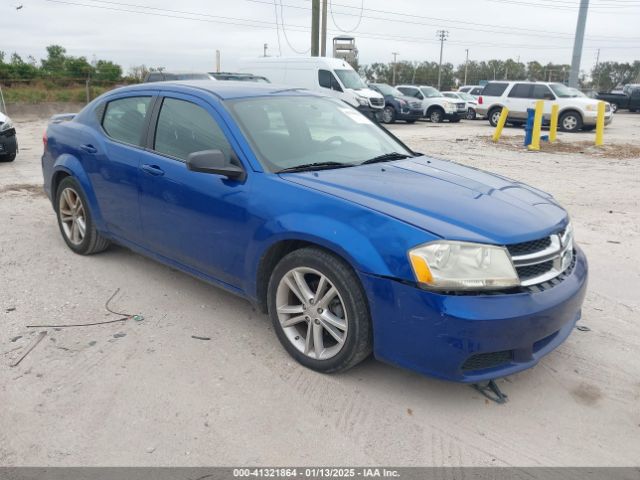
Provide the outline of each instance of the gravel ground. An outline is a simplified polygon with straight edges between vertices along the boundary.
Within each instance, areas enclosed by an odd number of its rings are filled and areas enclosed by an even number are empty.
[[[464,121],[456,125],[423,123],[394,125],[391,130],[416,150],[503,174],[553,193],[571,212],[578,241],[585,249],[591,264],[590,288],[580,324],[591,328],[588,332],[577,331],[534,369],[498,381],[510,399],[502,406],[489,402],[469,387],[424,377],[370,359],[348,373],[327,377],[299,367],[281,348],[266,318],[243,300],[119,247],[89,258],[75,255],[62,242],[50,204],[41,191],[40,153],[45,120],[15,117],[22,151],[13,164],[0,164],[0,433],[0,465],[64,466],[79,465],[364,465],[637,466],[640,437],[640,339],[638,324],[640,273],[639,140],[640,115],[619,113],[606,132],[606,151],[589,148],[593,134],[560,134],[560,147],[533,154],[518,147],[522,130],[506,129],[504,139],[495,146],[488,139],[493,130],[483,121]],[[31,324],[83,323],[118,318],[105,312],[104,302],[119,288],[111,307],[122,312],[143,314],[144,320],[81,328],[25,328]],[[48,333],[19,366],[11,367],[43,330]]]

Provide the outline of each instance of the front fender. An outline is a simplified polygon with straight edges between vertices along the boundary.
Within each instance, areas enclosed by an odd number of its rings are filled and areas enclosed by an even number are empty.
[[[359,272],[382,276],[407,279],[413,277],[406,255],[407,249],[425,240],[425,232],[416,231],[409,234],[397,230],[412,229],[392,219],[377,215],[367,221],[370,230],[362,229],[359,222],[348,223],[322,214],[290,213],[271,219],[258,229],[247,251],[244,268],[246,283],[244,290],[250,298],[257,298],[258,292],[257,278],[259,266],[264,255],[278,242],[295,240],[307,242],[318,245],[340,256]]]
[[[59,172],[63,172],[75,178],[79,183],[87,200],[93,221],[99,231],[106,231],[105,225],[94,190],[88,177],[83,167],[78,158],[70,154],[62,154],[56,160],[53,167],[52,182]],[[55,202],[55,193],[52,189],[52,197]]]

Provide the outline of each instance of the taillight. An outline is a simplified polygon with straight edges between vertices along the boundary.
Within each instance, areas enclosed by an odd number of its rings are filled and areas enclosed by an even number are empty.
[[[42,139],[44,148],[48,147],[47,146],[48,138],[47,139],[47,134],[46,129],[43,133],[43,135]]]
[[[484,97],[480,96],[478,98],[478,104],[481,105],[483,104],[483,98]]]

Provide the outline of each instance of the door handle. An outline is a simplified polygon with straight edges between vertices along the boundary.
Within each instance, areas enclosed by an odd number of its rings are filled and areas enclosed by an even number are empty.
[[[93,154],[97,153],[97,150],[93,145],[89,144],[84,144],[80,146],[80,149],[87,153]]]
[[[155,165],[147,164],[143,164],[142,166],[142,170],[151,175],[156,176],[160,176],[164,175],[164,172],[159,166]]]

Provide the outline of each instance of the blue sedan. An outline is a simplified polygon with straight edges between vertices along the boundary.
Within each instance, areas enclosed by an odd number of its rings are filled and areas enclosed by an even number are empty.
[[[342,372],[370,356],[440,378],[471,383],[493,379],[531,367],[568,337],[580,315],[587,282],[587,260],[573,239],[573,231],[566,211],[548,194],[506,178],[416,153],[382,128],[342,102],[306,91],[268,84],[196,81],[146,84],[117,89],[99,97],[77,114],[54,116],[47,129],[42,164],[46,190],[56,213],[63,239],[73,252],[84,255],[97,253],[117,243],[246,298],[270,315],[278,338],[288,353],[304,366],[322,372]]]

